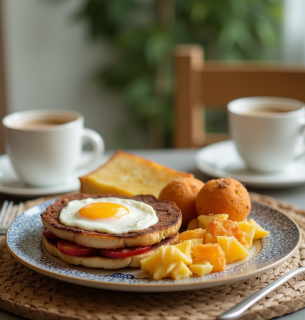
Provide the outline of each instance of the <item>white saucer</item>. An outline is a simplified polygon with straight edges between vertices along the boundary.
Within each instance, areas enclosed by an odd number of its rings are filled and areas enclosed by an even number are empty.
[[[8,155],[0,155],[0,193],[3,193],[18,196],[40,196],[56,194],[77,191],[80,187],[80,183],[78,177],[86,174],[92,171],[99,166],[106,162],[107,157],[102,157],[93,165],[85,169],[80,170],[75,172],[74,175],[67,179],[65,182],[58,185],[42,188],[44,187],[35,187],[27,185],[21,181],[19,179],[11,164],[10,160]],[[81,161],[81,163],[85,162],[90,156],[90,152],[84,152]]]
[[[195,156],[195,164],[198,169],[204,173],[217,178],[224,177],[230,177],[243,183],[247,186],[273,188],[280,188],[296,186],[305,184],[305,162],[304,158],[296,160],[292,163],[284,170],[280,172],[265,174],[253,171],[247,169],[245,164],[238,154],[232,140],[227,141],[216,143],[203,148],[204,149],[199,150]]]

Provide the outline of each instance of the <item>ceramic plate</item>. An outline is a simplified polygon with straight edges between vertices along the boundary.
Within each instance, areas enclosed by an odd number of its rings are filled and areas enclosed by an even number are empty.
[[[305,185],[305,164],[304,157],[296,160],[289,165],[288,165],[286,169],[280,172],[265,174],[260,173],[247,169],[244,162],[239,156],[234,145],[233,141],[229,140],[210,145],[198,151],[195,157],[195,166],[204,173],[217,178],[228,176],[243,183],[247,186],[271,188],[283,188],[301,185]]]
[[[41,232],[42,226],[40,214],[48,206],[56,200],[51,200],[29,209],[15,220],[8,230],[6,238],[9,251],[17,260],[26,266],[40,273],[57,279],[76,284],[105,289],[113,290],[143,292],[162,292],[190,290],[217,286],[249,278],[262,273],[281,264],[293,255],[300,243],[301,239],[300,231],[296,223],[282,213],[258,203],[254,203],[249,218],[253,218],[263,227],[270,231],[270,235],[262,240],[256,240],[249,253],[249,257],[245,260],[228,265],[226,271],[207,275],[203,277],[195,277],[185,280],[169,280],[155,281],[149,278],[148,273],[143,272],[139,269],[126,268],[114,270],[94,269],[69,265],[60,259],[44,253],[42,246],[42,236]]]
[[[12,166],[8,155],[0,155],[0,192],[3,193],[18,196],[36,196],[51,195],[76,191],[80,189],[80,183],[78,177],[88,173],[92,171],[107,161],[107,157],[102,157],[96,161],[96,163],[89,167],[81,170],[77,170],[74,174],[63,183],[54,186],[48,187],[36,187],[30,186],[20,181],[17,175]],[[80,165],[88,160],[91,156],[90,152],[84,152],[82,156]]]

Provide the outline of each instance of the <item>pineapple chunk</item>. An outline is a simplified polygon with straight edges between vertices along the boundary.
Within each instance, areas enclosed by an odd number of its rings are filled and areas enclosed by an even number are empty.
[[[247,257],[248,253],[245,247],[234,237],[217,236],[217,241],[218,243],[225,253],[226,263],[229,264],[239,259],[243,259],[243,258]]]
[[[217,244],[213,244],[209,243],[210,244],[201,244],[193,248],[193,255],[194,257],[193,262],[197,263],[204,260],[209,262],[213,267],[212,272],[216,272],[223,271],[225,270],[226,264],[225,254],[221,247]]]
[[[189,256],[187,256],[174,246],[168,246],[161,254],[161,260],[164,265],[168,265],[172,263],[178,263],[182,262],[186,264],[187,265],[192,263],[192,261],[191,254],[189,253]],[[191,244],[189,250],[190,251],[191,247]]]
[[[256,240],[264,237],[268,235],[269,233],[269,232],[262,228],[257,222],[252,219],[251,220],[250,218],[249,223],[255,226],[256,228],[254,238],[253,240]]]
[[[169,276],[170,276],[176,280],[185,279],[189,278],[192,274],[192,273],[188,267],[182,262],[179,262],[175,267],[169,274]]]
[[[246,221],[240,221],[242,222],[237,222],[242,232],[244,232],[244,234],[245,238],[248,243],[249,247],[249,249],[251,248],[253,243],[253,239],[255,235],[255,233],[256,227],[252,224],[251,224]]]
[[[213,267],[210,263],[211,262],[205,261],[201,261],[203,262],[195,263],[191,264],[188,266],[191,271],[195,274],[199,276],[203,276],[210,273],[212,271]]]
[[[155,265],[161,265],[162,263],[161,256],[161,252],[165,250],[164,246],[161,246],[160,248],[155,251],[152,255],[142,260],[141,261],[141,270],[149,272],[152,276],[154,273]]]
[[[208,226],[211,221],[216,218],[218,219],[222,219],[227,220],[229,216],[228,214],[216,214],[214,215],[201,215],[197,217],[199,223],[199,227],[205,229],[207,229]]]
[[[192,219],[190,222],[189,222],[187,226],[187,230],[191,230],[199,228],[199,224],[197,218]]]
[[[190,240],[186,240],[188,241],[185,241],[181,243],[174,245],[172,246],[174,247],[181,251],[183,254],[191,260],[192,259],[191,256],[191,251],[192,241]]]
[[[160,280],[166,277],[168,277],[169,273],[179,264],[177,263],[172,263],[168,265],[161,264],[155,265],[153,276],[153,279],[156,280]]]
[[[155,280],[160,280],[166,277],[172,277],[175,279],[182,279],[190,277],[192,273],[187,266],[192,263],[191,248],[192,241],[190,239],[179,244],[166,247],[162,246],[155,251],[151,256],[141,261],[141,267],[143,271],[148,271],[152,275]]]
[[[199,229],[189,230],[184,232],[179,235],[179,241],[183,241],[188,240],[199,238],[205,238],[206,231],[205,229],[197,228]]]

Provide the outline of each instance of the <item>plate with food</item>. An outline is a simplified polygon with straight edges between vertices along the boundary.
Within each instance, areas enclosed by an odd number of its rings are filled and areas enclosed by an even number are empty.
[[[71,283],[104,289],[140,292],[162,292],[191,290],[217,286],[252,277],[275,267],[289,259],[300,245],[301,235],[298,226],[286,215],[272,208],[251,201],[247,190],[237,181],[230,178],[211,180],[205,184],[191,176],[147,162],[135,164],[136,176],[139,177],[139,167],[148,166],[150,170],[140,170],[151,175],[150,195],[126,195],[132,188],[124,189],[124,182],[129,180],[125,177],[120,184],[116,179],[116,193],[79,193],[48,201],[33,207],[25,212],[14,221],[8,230],[6,238],[9,250],[16,259],[31,269],[48,276]],[[109,173],[109,167],[113,166],[113,162],[123,157],[126,165],[126,154],[116,154],[112,160],[92,175],[96,178],[97,173],[100,180]],[[82,189],[98,186],[104,190],[110,181],[109,177],[98,185],[90,175],[81,179]],[[113,178],[117,170],[110,170]],[[132,162],[140,160],[131,156]]]

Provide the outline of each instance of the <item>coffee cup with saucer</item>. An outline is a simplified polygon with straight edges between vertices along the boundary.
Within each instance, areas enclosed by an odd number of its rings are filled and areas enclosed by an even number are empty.
[[[196,165],[201,171],[216,177],[230,176],[250,186],[263,187],[285,187],[305,184],[304,142],[305,112],[303,102],[291,99],[272,97],[251,97],[234,100],[228,104],[229,125],[232,141],[220,142],[202,149],[196,155]]]
[[[6,137],[6,146],[8,155],[2,156],[0,160],[0,192],[22,195],[36,195],[51,194],[78,190],[79,185],[76,177],[94,169],[101,161],[102,155],[104,151],[104,142],[101,136],[93,130],[84,128],[84,118],[80,113],[72,111],[56,110],[32,110],[13,113],[4,117],[3,121]],[[92,145],[93,152],[84,154],[83,149],[84,142]]]

